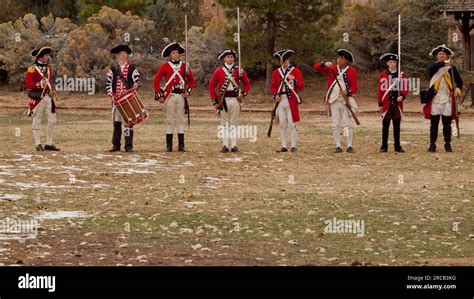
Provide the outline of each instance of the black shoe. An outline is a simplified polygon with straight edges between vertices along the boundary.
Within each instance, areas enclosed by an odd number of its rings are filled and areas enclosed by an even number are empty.
[[[172,148],[173,134],[166,134],[166,152],[172,152]]]
[[[450,143],[446,143],[444,146],[446,152],[452,152],[451,144]]]
[[[133,148],[126,148],[125,151],[128,152],[133,152]]]
[[[282,149],[275,151],[278,152],[288,152],[288,149],[285,147],[280,148]]]
[[[342,148],[338,146],[337,148],[336,146],[335,153],[341,153],[342,152]]]
[[[296,147],[292,147],[291,150],[291,152],[294,152],[292,153],[297,152],[297,148]]]
[[[354,153],[354,151],[353,147],[348,147],[346,151],[349,153]]]
[[[120,148],[113,147],[113,148],[108,151],[110,152],[119,152],[120,150]]]
[[[428,149],[429,152],[435,152],[436,150],[436,144],[434,143],[430,143],[430,145]]]
[[[44,151],[44,149],[42,145],[40,144],[39,143],[36,147],[36,151]]]
[[[60,149],[55,147],[55,145],[45,145],[44,150],[49,151],[60,151]]]
[[[178,134],[178,143],[179,143],[178,147],[178,151],[181,152],[185,152],[184,138],[184,134]]]
[[[389,150],[385,147],[381,147],[380,150],[381,153],[385,153]]]
[[[238,150],[237,146],[233,146],[235,147],[232,147],[231,152],[235,153],[240,151]]]
[[[395,150],[395,152],[401,153],[405,153],[405,150],[401,147],[396,147]]]
[[[230,151],[229,150],[227,146],[223,146],[220,152],[222,153],[226,153]]]

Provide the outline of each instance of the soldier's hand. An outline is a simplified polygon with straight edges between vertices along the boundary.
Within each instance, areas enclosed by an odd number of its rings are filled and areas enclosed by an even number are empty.
[[[403,97],[401,96],[400,95],[397,99],[398,102],[402,102],[403,101]]]
[[[295,76],[290,74],[289,76],[288,74],[288,79],[290,80],[294,80],[295,78]]]
[[[214,106],[215,110],[219,110],[219,104],[215,104]]]
[[[45,88],[46,87],[48,82],[47,78],[42,78],[40,82],[40,84],[41,88]]]
[[[348,94],[346,90],[341,90],[341,93],[345,96],[349,95]]]
[[[332,62],[325,62],[325,66],[329,68],[331,68],[333,64]]]
[[[279,95],[275,97],[275,100],[278,104],[280,102],[281,98]]]
[[[457,96],[461,96],[462,92],[460,88],[458,87],[456,87],[456,94]]]

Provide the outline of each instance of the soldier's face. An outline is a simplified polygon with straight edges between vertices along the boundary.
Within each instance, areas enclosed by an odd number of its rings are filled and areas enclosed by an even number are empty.
[[[125,51],[121,51],[120,53],[119,51],[117,58],[118,56],[118,60],[121,62],[125,62],[126,61],[128,57],[128,53]]]
[[[337,56],[337,57],[336,61],[339,66],[343,68],[348,64],[348,59],[346,57],[342,56]]]
[[[387,65],[389,68],[389,69],[393,70],[397,68],[397,61],[393,60],[389,60],[388,62],[387,60]]]
[[[45,64],[49,63],[50,58],[50,54],[46,54],[41,57],[37,59],[39,60],[37,61],[41,61],[40,62]]]
[[[444,52],[439,52],[438,51],[437,56],[438,61],[443,61],[448,59],[448,55]]]
[[[227,64],[233,64],[234,62],[234,56],[232,55],[226,55],[224,58],[224,62]]]
[[[178,60],[180,57],[179,51],[177,50],[173,50],[170,54],[170,58],[173,60]]]
[[[290,63],[290,59],[287,59],[282,62],[282,66],[283,68],[287,68],[288,67]]]

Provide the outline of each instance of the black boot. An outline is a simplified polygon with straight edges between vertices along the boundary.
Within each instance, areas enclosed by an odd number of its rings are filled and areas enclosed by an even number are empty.
[[[452,129],[451,128],[452,119],[451,116],[442,116],[443,132],[445,144],[450,144],[451,140]]]
[[[436,144],[438,133],[438,128],[440,119],[440,115],[431,115],[430,118],[430,124],[431,122],[430,129],[430,145],[428,151],[431,152],[435,152],[436,150]]]
[[[401,146],[400,141],[400,124],[401,120],[399,119],[394,119],[393,122],[394,143],[394,150],[397,152],[403,153],[405,152]]]
[[[434,143],[430,143],[430,145],[428,149],[429,152],[435,152],[436,150],[436,144]]]
[[[173,138],[173,134],[166,134],[166,151],[168,152],[172,152],[172,146]]]
[[[127,128],[124,133],[125,143],[125,150],[128,152],[133,152],[133,137],[134,133],[133,129],[129,128]]]
[[[178,147],[178,151],[183,152],[185,152],[184,137],[184,133],[178,133],[178,143],[179,143]]]
[[[388,144],[389,126],[389,120],[387,125],[385,118],[383,122],[382,133],[382,144],[380,150],[380,152],[387,152],[388,148]]]
[[[120,122],[115,122],[114,120],[114,128],[112,142],[113,146],[110,152],[115,152],[120,151],[121,141],[121,137],[122,123]]]
[[[444,146],[446,152],[452,152],[451,144],[450,143],[446,143]]]

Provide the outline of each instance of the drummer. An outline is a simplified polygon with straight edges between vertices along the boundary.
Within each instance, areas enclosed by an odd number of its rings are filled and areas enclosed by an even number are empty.
[[[116,56],[116,62],[111,67],[107,74],[106,90],[111,102],[113,102],[115,97],[132,88],[134,89],[138,89],[140,85],[139,76],[139,72],[137,68],[128,61],[128,56],[132,51],[128,45],[119,45],[114,48],[110,52]],[[116,152],[120,151],[121,145],[122,117],[114,105],[112,109],[114,127],[112,140],[113,148],[108,152]],[[133,152],[133,127],[126,126],[124,130],[125,147],[124,147],[127,152]]]

